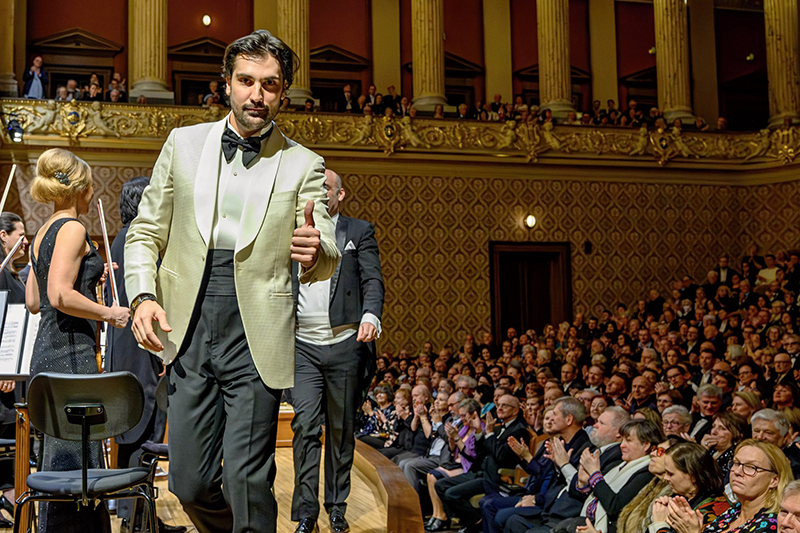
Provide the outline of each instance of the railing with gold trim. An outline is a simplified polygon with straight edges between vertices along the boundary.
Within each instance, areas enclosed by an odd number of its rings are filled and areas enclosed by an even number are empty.
[[[800,129],[794,127],[750,133],[728,133],[635,129],[608,127],[559,126],[510,122],[501,123],[422,118],[395,118],[317,113],[281,112],[276,121],[283,132],[290,138],[311,148],[390,155],[404,153],[425,157],[456,156],[465,160],[491,158],[499,162],[528,163],[555,163],[566,159],[651,166],[678,165],[696,168],[724,167],[732,170],[786,165],[795,162],[800,151]],[[96,102],[66,102],[0,99],[0,112],[16,116],[24,131],[23,145],[67,144],[107,148],[158,150],[171,129],[221,119],[228,111],[216,108],[114,104]],[[11,143],[4,131],[2,138],[3,145]]]

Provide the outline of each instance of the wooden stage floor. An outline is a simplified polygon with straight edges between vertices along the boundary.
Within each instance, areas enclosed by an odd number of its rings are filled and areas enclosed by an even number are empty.
[[[385,533],[386,511],[373,495],[371,486],[365,478],[354,469],[351,480],[351,493],[347,501],[348,506],[346,516],[351,528],[351,533]],[[276,453],[277,463],[277,474],[275,488],[279,514],[277,529],[278,533],[293,533],[297,524],[290,519],[291,501],[294,484],[292,448],[278,448]],[[168,489],[167,477],[156,482],[159,489],[159,497],[157,501],[157,514],[165,523],[173,525],[184,525],[188,527],[188,532],[196,532],[177,499]],[[326,513],[323,508],[319,523],[321,532],[330,532]],[[120,521],[116,516],[112,516],[112,532],[118,532]],[[324,494],[321,479],[320,481],[320,495]],[[13,531],[10,529],[0,529],[0,532]],[[168,471],[168,465],[162,465]]]

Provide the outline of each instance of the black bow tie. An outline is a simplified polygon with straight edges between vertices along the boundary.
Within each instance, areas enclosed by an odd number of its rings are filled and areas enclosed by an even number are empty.
[[[271,134],[272,127],[267,133],[260,137],[255,137],[241,138],[228,127],[226,125],[222,138],[222,150],[227,162],[230,163],[234,158],[238,145],[243,148],[242,161],[244,166],[248,167],[253,160],[257,157],[260,152],[262,143]]]

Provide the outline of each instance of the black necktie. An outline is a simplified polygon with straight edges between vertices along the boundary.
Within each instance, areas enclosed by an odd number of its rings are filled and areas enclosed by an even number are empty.
[[[242,159],[243,165],[247,168],[260,152],[262,141],[269,137],[272,128],[265,134],[260,137],[255,137],[241,138],[228,127],[226,125],[222,138],[222,150],[227,162],[230,163],[234,157],[238,146],[241,146],[243,150]]]

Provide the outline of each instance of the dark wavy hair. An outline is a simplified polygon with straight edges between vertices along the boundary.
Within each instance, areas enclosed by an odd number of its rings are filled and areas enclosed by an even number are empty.
[[[226,79],[232,77],[236,61],[240,55],[246,58],[263,58],[271,55],[278,61],[284,78],[284,88],[288,89],[292,84],[295,72],[299,64],[299,58],[295,52],[281,40],[266,30],[257,30],[252,33],[236,40],[227,47],[224,56],[222,70],[223,75]]]
[[[122,190],[120,194],[119,203],[120,217],[123,224],[128,224],[138,215],[138,207],[145,189],[149,184],[151,178],[144,176],[139,176],[131,179],[123,184]]]
[[[694,480],[699,492],[704,494],[716,496],[723,494],[723,478],[716,461],[704,447],[696,443],[684,442],[675,445],[669,448],[666,453],[673,461],[678,470],[691,476]]]

